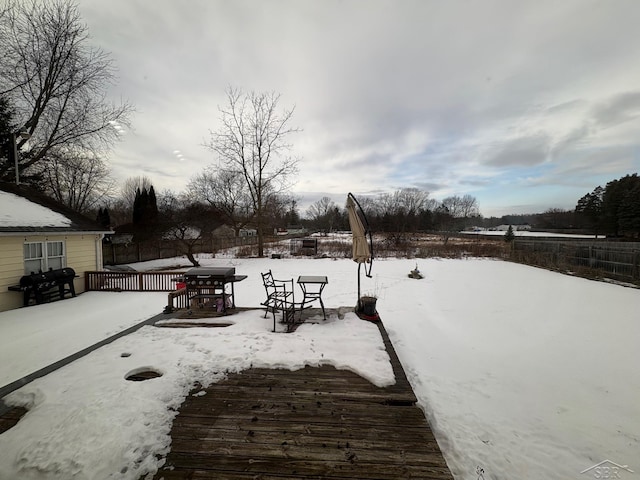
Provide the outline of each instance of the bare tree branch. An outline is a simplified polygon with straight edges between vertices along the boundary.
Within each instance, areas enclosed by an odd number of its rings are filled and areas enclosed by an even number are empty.
[[[43,188],[54,198],[72,209],[81,213],[88,213],[99,204],[104,202],[113,193],[115,182],[110,176],[108,168],[105,162],[93,152],[82,152],[58,151],[52,150],[39,164],[43,181]]]
[[[82,22],[76,4],[71,0],[31,0],[12,4],[7,14],[0,16],[0,38],[4,44],[4,54],[0,60],[0,95],[6,95],[15,107],[20,129],[24,129],[31,135],[28,151],[22,156],[20,167],[24,170],[37,164],[53,149],[64,145],[68,150],[73,147],[99,152],[106,150],[116,141],[118,134],[115,123],[126,125],[133,106],[126,103],[117,105],[106,100],[107,89],[115,80],[114,65],[109,55],[101,49],[90,46],[87,28]],[[0,176],[7,175],[8,165],[0,165]],[[20,139],[17,149],[23,149],[27,140]]]
[[[191,179],[188,188],[190,199],[194,202],[205,202],[214,207],[222,216],[225,222],[234,228],[236,235],[253,218],[253,212],[244,177],[236,171],[222,170],[215,167],[210,167]]]
[[[266,213],[265,209],[271,197],[287,190],[291,177],[297,173],[297,159],[289,155],[292,146],[288,141],[290,135],[300,130],[289,126],[294,109],[278,111],[280,95],[275,93],[244,93],[240,90],[230,87],[227,91],[227,105],[219,108],[222,125],[218,131],[211,133],[211,140],[208,146],[218,156],[221,163],[225,168],[242,176],[246,184],[258,233],[258,255],[263,256],[263,249]]]

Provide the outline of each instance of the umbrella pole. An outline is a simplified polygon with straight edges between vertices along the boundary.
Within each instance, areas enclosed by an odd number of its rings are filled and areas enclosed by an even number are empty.
[[[360,283],[360,279],[361,275],[360,276],[360,271],[362,264],[360,263],[358,263],[358,302],[360,301],[361,293]]]

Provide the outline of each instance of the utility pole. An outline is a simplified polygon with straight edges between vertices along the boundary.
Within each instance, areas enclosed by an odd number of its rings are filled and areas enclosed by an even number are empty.
[[[19,179],[19,162],[17,142],[17,138],[19,137],[26,140],[32,136],[25,129],[20,131],[16,132],[10,134],[11,144],[11,148],[13,153],[15,170],[15,182],[18,186],[20,182]]]

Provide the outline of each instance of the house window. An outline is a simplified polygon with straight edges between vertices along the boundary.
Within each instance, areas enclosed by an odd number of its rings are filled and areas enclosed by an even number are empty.
[[[65,246],[63,241],[52,241],[50,242],[33,242],[24,244],[24,268],[25,274],[35,273],[52,269],[64,268],[66,264]]]
[[[43,270],[44,266],[44,260],[43,243],[25,243],[24,246],[24,254],[25,274],[29,274],[32,272],[37,272]]]
[[[64,243],[61,241],[54,242],[47,242],[47,268],[55,269],[59,269],[65,267]]]

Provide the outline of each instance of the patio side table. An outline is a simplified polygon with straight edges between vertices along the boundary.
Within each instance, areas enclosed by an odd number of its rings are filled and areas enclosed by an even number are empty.
[[[300,285],[303,293],[303,298],[302,305],[318,300],[320,303],[323,313],[324,320],[326,320],[326,314],[324,304],[321,296],[324,289],[328,282],[328,276],[315,276],[303,275],[298,277],[297,283]]]

